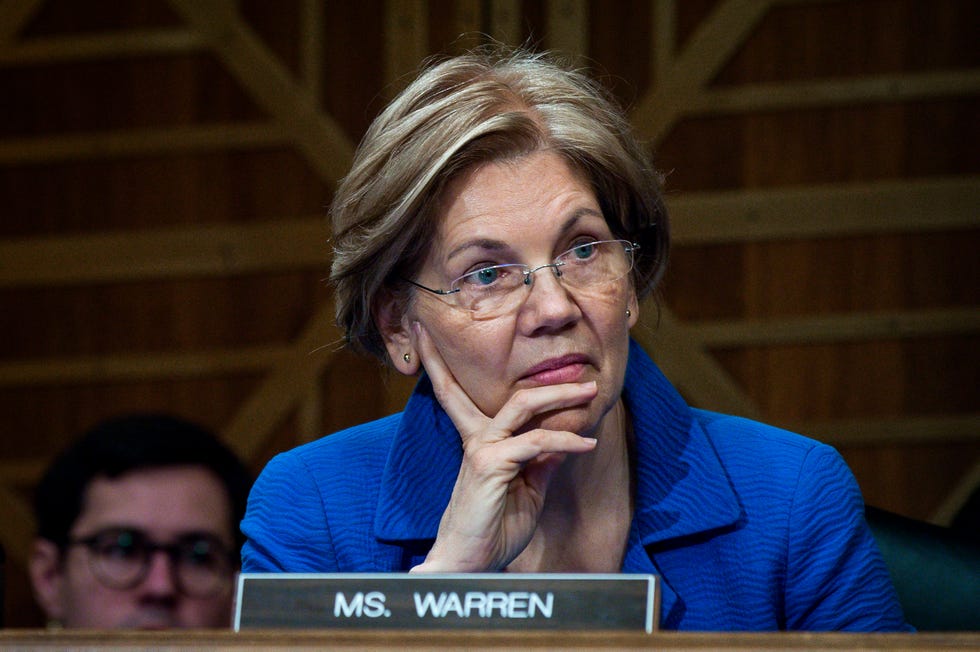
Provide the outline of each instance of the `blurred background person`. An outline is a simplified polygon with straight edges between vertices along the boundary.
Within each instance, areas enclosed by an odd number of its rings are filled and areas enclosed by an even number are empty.
[[[237,457],[208,431],[192,423],[167,415],[141,414],[118,417],[99,424],[64,451],[49,468],[36,490],[35,505],[38,530],[28,569],[36,599],[53,624],[71,628],[212,628],[230,626],[234,579],[238,567],[241,536],[238,529],[251,483],[251,475]]]

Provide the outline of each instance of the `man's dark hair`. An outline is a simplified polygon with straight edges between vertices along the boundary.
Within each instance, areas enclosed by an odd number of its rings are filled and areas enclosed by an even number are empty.
[[[57,457],[42,478],[35,491],[35,511],[39,537],[49,540],[62,548],[66,546],[72,526],[80,514],[89,482],[98,477],[116,478],[131,471],[179,466],[198,466],[211,470],[221,481],[226,490],[231,509],[231,528],[239,549],[244,539],[238,526],[243,517],[252,480],[251,474],[234,453],[203,427],[176,417],[160,414],[133,414],[110,419],[99,424],[84,434]]]

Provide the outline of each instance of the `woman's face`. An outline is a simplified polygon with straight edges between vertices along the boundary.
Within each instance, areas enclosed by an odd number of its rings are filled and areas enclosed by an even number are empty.
[[[401,325],[406,330],[417,319],[425,328],[458,383],[485,415],[493,416],[516,390],[549,384],[597,381],[598,395],[587,405],[541,415],[526,426],[573,431],[583,435],[594,435],[603,417],[620,397],[627,360],[629,329],[637,319],[638,308],[629,275],[598,287],[583,290],[567,288],[549,267],[534,272],[532,286],[517,288],[526,299],[510,312],[484,321],[455,304],[452,297],[441,297],[419,289]],[[556,256],[586,241],[614,239],[589,184],[556,153],[539,151],[513,161],[485,164],[468,171],[448,186],[442,198],[435,241],[416,281],[428,287],[446,289],[461,275],[489,265],[519,263],[535,267],[551,263]],[[413,354],[409,367],[416,365],[418,350],[410,336],[403,334],[401,341],[388,345],[392,359],[400,363],[408,345]]]

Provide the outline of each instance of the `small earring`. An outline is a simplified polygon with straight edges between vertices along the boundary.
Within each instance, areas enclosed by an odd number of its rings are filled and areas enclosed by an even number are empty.
[[[403,355],[403,359],[405,363],[410,363],[411,359],[411,357],[409,353],[404,353]]]
[[[629,318],[631,317],[631,312],[628,308],[626,311],[626,317]]]

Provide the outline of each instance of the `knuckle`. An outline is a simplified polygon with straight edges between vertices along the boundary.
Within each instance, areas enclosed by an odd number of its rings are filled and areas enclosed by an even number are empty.
[[[526,389],[519,389],[511,396],[510,400],[514,406],[519,408],[520,410],[525,411],[530,408],[533,395]]]

